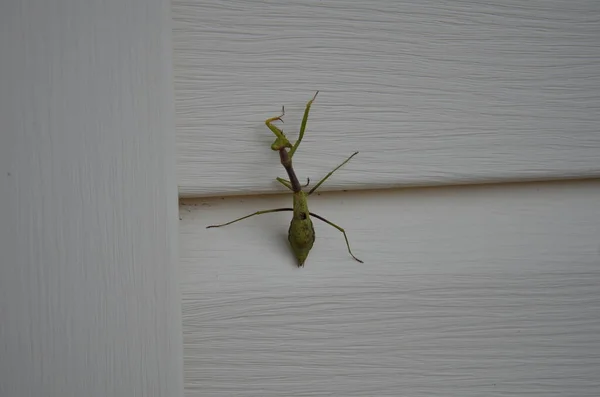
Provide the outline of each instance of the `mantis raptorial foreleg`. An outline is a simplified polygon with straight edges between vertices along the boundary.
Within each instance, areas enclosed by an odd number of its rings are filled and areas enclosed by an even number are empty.
[[[283,122],[282,117],[286,114],[283,106],[281,115],[267,119],[265,123],[277,138],[271,146],[272,150],[279,152],[280,160],[288,175],[289,181],[279,177],[275,179],[293,192],[293,208],[281,208],[259,211],[223,224],[207,226],[210,228],[222,227],[261,214],[285,211],[294,211],[287,238],[298,261],[298,266],[302,267],[313,245],[315,238],[314,230],[310,216],[317,218],[342,232],[350,255],[359,262],[364,263],[352,253],[345,230],[339,226],[316,214],[308,211],[307,198],[334,173],[359,152],[355,152],[318,182],[308,193],[302,192],[303,187],[307,187],[310,181],[307,177],[307,184],[302,186],[299,182],[292,165],[292,157],[302,140],[304,135],[311,106],[317,95],[318,90],[314,96],[306,105],[298,139],[293,146],[289,141],[281,129],[272,124],[277,121]]]
[[[300,130],[298,139],[289,152],[289,157],[292,158],[296,150],[300,144],[302,140],[304,135],[309,114],[311,106],[313,102],[316,98],[319,92],[318,90],[313,97],[306,105],[304,114]]]
[[[283,122],[282,118],[285,114],[285,110],[282,105],[282,112],[279,116],[267,119],[265,123],[270,130],[275,134],[277,138],[275,142],[271,146],[272,150],[277,151],[282,150],[285,148],[292,148],[291,144],[281,129],[271,123],[275,121],[279,121]]]

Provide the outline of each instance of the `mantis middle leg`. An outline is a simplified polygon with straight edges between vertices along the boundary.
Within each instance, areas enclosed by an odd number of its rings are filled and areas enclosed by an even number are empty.
[[[279,177],[278,177],[275,179],[290,190],[293,191],[293,189],[290,182],[289,181]],[[306,187],[310,184],[310,180],[308,177],[307,179],[307,183],[302,187]]]
[[[310,195],[322,184],[336,171],[348,162],[353,157],[360,152],[357,152],[359,151],[355,152],[351,155],[343,162],[335,168],[329,173],[321,180],[309,191],[308,195]]]

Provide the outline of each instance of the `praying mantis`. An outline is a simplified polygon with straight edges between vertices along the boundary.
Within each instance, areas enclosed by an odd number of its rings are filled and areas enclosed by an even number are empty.
[[[289,176],[289,181],[279,177],[275,179],[293,192],[293,208],[278,208],[259,211],[223,224],[206,226],[212,228],[222,227],[258,215],[286,211],[293,211],[293,217],[288,232],[288,241],[297,260],[298,267],[303,267],[306,259],[315,242],[315,233],[311,217],[318,219],[337,229],[343,234],[349,253],[357,262],[364,263],[352,253],[345,230],[334,223],[308,210],[307,198],[313,193],[336,171],[348,162],[359,152],[355,152],[318,182],[308,193],[304,192],[292,166],[292,158],[303,138],[311,106],[320,91],[317,91],[314,96],[306,105],[297,142],[292,145],[284,134],[282,130],[273,124],[276,120],[283,122],[282,117],[286,114],[283,106],[281,115],[267,119],[264,124],[276,135],[276,140],[271,146],[272,150],[279,152],[280,161]],[[304,187],[308,186],[309,181]]]

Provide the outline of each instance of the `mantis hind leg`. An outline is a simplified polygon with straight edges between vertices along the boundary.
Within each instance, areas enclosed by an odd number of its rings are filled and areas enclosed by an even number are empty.
[[[344,165],[357,154],[360,152],[357,152],[359,151],[355,152],[351,155],[343,162],[335,168],[329,173],[321,180],[309,191],[308,195],[310,195],[322,184],[336,171]]]
[[[276,208],[278,209],[274,209],[259,211],[223,224],[213,225],[207,226],[207,228],[214,228],[219,227],[226,226],[239,221],[258,215],[262,214],[278,212],[287,211],[293,211],[293,208]]]
[[[343,233],[348,250],[350,255],[357,261],[361,263],[365,263],[364,262],[356,257],[352,252],[350,248],[349,241],[346,234],[345,230],[332,222],[331,222],[324,218],[314,213],[310,212],[310,215],[328,224],[337,229],[341,232]]]

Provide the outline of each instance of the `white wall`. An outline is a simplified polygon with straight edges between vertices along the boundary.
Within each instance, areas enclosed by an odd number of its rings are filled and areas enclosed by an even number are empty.
[[[2,1],[0,8],[0,393],[2,397],[50,396],[63,397],[179,396],[183,394],[180,299],[177,286],[177,237],[174,120],[169,3],[163,0],[72,0],[16,1]]]
[[[359,188],[533,180],[600,176],[600,44],[598,28],[600,5],[597,1],[500,0],[439,2],[435,0],[403,1],[386,0],[362,1],[173,1],[178,141],[178,170],[180,193],[185,197],[264,192],[284,189],[272,181],[281,172],[276,155],[269,148],[272,138],[262,121],[277,114],[286,105],[285,131],[295,138],[305,103],[320,89],[309,120],[307,136],[295,159],[299,173],[315,179],[355,150],[362,152],[324,189]]]
[[[190,396],[377,396],[598,395],[599,343],[600,278],[600,186],[598,181],[514,184],[358,192],[365,188],[417,185],[444,185],[596,177],[600,176],[600,47],[597,24],[600,9],[596,1],[392,1],[173,1],[179,187],[181,196],[198,197],[181,206],[181,254],[186,393]],[[273,178],[286,175],[269,147],[273,138],[262,122],[286,105],[284,130],[295,139],[305,102],[319,89],[304,141],[293,161],[300,177],[316,181],[356,149],[362,152],[322,187],[349,191],[310,197],[311,210],[346,228],[355,254],[365,261],[364,266],[350,259],[340,232],[315,220],[317,240],[304,269],[297,269],[286,242],[289,213],[268,214],[221,229],[204,228],[261,209],[290,206],[290,196],[241,196],[222,199],[218,196],[285,191]]]
[[[366,263],[357,263],[349,256],[340,232],[315,220],[317,239],[304,267],[299,270],[285,241],[290,213],[265,214],[221,229],[204,229],[207,224],[220,223],[259,209],[288,206],[289,196],[214,198],[190,201],[181,208],[181,252],[186,391],[188,396],[481,396],[530,395],[597,396],[599,388],[600,348],[600,180],[487,186],[455,187],[322,194],[311,201],[311,209],[346,228],[354,253]]]

